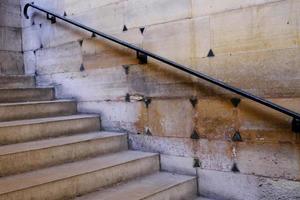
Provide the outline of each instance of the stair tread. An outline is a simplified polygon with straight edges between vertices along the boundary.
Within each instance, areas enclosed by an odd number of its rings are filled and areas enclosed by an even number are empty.
[[[37,141],[34,141],[22,143],[0,146],[0,156],[28,151],[36,150],[40,149],[44,149],[52,147],[66,145],[80,142],[93,140],[97,139],[114,137],[126,135],[126,133],[106,132],[99,131],[99,132],[86,133],[82,134],[78,134],[69,136],[65,136],[56,138],[45,139]]]
[[[32,90],[47,89],[54,89],[54,87],[27,87],[25,88],[0,88],[0,93],[1,91],[12,90]]]
[[[14,77],[19,78],[17,77],[25,78],[29,77],[27,78],[32,78],[35,76],[29,75],[16,75],[10,74],[12,75],[8,74],[9,75],[4,74],[6,75],[2,74],[1,73],[0,78],[5,78]]]
[[[80,175],[89,173],[103,169],[126,163],[132,161],[149,157],[158,156],[154,153],[149,153],[134,151],[123,151],[117,153],[109,154],[102,156],[94,158],[56,166],[25,173],[6,177],[0,178],[0,195],[19,190],[25,189],[51,182],[57,181],[68,178]]]
[[[14,106],[29,105],[43,104],[56,103],[74,102],[76,102],[75,100],[69,99],[57,99],[57,100],[35,101],[21,102],[5,103],[0,103],[0,107],[3,106]]]
[[[102,189],[96,192],[91,193],[74,199],[78,200],[120,200],[118,199],[127,200],[140,200],[171,188],[191,180],[195,179],[195,177],[181,175],[173,174],[165,172],[159,172],[154,174],[143,177],[124,183],[119,184],[107,189]]]
[[[204,197],[199,197],[194,200],[214,200],[209,198]]]
[[[93,114],[78,114],[76,115],[62,116],[54,117],[42,118],[32,119],[20,120],[4,122],[0,122],[0,128],[3,127],[17,126],[34,124],[45,123],[49,122],[62,121],[75,119],[86,118],[90,118],[99,117],[99,115]]]

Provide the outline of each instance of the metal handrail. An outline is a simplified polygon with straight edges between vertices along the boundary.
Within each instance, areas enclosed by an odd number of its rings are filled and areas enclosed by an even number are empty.
[[[97,35],[101,37],[121,45],[129,48],[137,52],[137,56],[141,62],[147,62],[147,57],[150,57],[175,68],[194,76],[209,82],[222,88],[230,91],[251,100],[268,107],[289,116],[293,118],[292,123],[292,131],[300,133],[300,114],[265,99],[252,94],[241,89],[230,85],[222,81],[218,80],[200,72],[194,70],[170,60],[136,46],[112,36],[96,30],[73,20],[66,18],[66,16],[62,16],[36,5],[33,3],[27,3],[24,8],[24,14],[27,19],[29,19],[27,12],[29,7],[34,8],[47,14],[47,19],[51,20],[52,24],[56,22],[56,18],[60,19],[73,25],[81,28],[87,31],[91,32],[94,37]]]

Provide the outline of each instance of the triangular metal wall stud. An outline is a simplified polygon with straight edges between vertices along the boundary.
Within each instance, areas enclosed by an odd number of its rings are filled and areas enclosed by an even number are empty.
[[[125,101],[128,102],[130,102],[130,94],[128,92],[125,97]]]
[[[141,34],[143,34],[145,29],[145,27],[141,27],[140,30]]]
[[[94,38],[96,37],[96,34],[94,33],[93,32],[91,37]]]
[[[123,32],[127,31],[128,30],[125,24],[123,27]]]
[[[240,171],[238,168],[236,163],[234,163],[231,169],[231,171],[235,173],[239,173]]]
[[[193,167],[196,168],[200,168],[201,167],[201,163],[199,159],[198,158],[194,158],[194,162]]]
[[[200,137],[196,130],[194,130],[190,137],[191,139],[198,140],[200,139]]]
[[[152,134],[150,130],[151,129],[147,129],[146,133],[145,134],[149,136],[152,136]]]
[[[237,142],[242,142],[242,138],[239,132],[240,131],[236,131],[234,135],[232,137],[232,141]]]
[[[84,66],[85,65],[81,64],[80,69],[81,72],[85,70]]]
[[[241,99],[237,98],[232,98],[231,100],[231,104],[232,103],[234,107],[238,107],[239,103],[240,105]]]
[[[212,50],[211,48],[207,56],[208,57],[214,57],[215,55],[213,51]]]

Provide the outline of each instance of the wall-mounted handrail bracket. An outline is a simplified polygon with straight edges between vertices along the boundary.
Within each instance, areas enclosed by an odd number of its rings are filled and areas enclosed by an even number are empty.
[[[47,15],[47,19],[51,21],[52,24],[56,23],[56,17],[52,15],[51,16],[48,12]]]
[[[299,134],[300,132],[300,118],[294,118],[292,122],[292,131]]]
[[[138,51],[137,52],[137,59],[139,60],[139,64],[147,64],[148,60],[148,59],[147,55],[142,53]]]
[[[190,75],[194,76],[198,78],[206,81],[219,87],[251,100],[265,106],[289,116],[293,118],[292,126],[292,130],[298,134],[300,131],[300,113],[295,112],[291,110],[274,103],[266,99],[259,97],[241,89],[230,85],[220,80],[216,79],[198,71],[194,70],[190,67],[185,66],[168,59],[156,54],[134,45],[115,37],[99,31],[68,18],[64,16],[59,15],[47,9],[45,9],[32,3],[27,3],[24,7],[24,14],[27,19],[29,19],[28,13],[28,8],[31,7],[36,9],[47,14],[47,19],[51,20],[52,23],[56,23],[56,19],[59,19],[82,29],[95,34],[96,35],[103,38],[133,50],[133,51],[137,52],[137,56],[140,64],[146,64],[148,61],[148,57],[154,59],[170,66]],[[213,57],[215,55],[212,49],[209,50],[208,57]]]

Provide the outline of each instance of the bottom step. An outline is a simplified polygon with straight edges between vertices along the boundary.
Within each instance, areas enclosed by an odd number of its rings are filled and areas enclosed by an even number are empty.
[[[164,172],[160,172],[128,182],[119,184],[107,189],[102,189],[96,192],[76,198],[75,200],[133,200],[190,200],[196,198],[197,190],[196,178],[188,176],[177,175]]]
[[[78,195],[88,193],[96,190],[97,188],[104,187],[115,184],[122,181],[125,181],[157,172],[159,169],[159,158],[157,154],[131,151],[123,151],[94,158],[61,165],[16,175],[0,178],[0,200],[53,200],[74,198]]]

